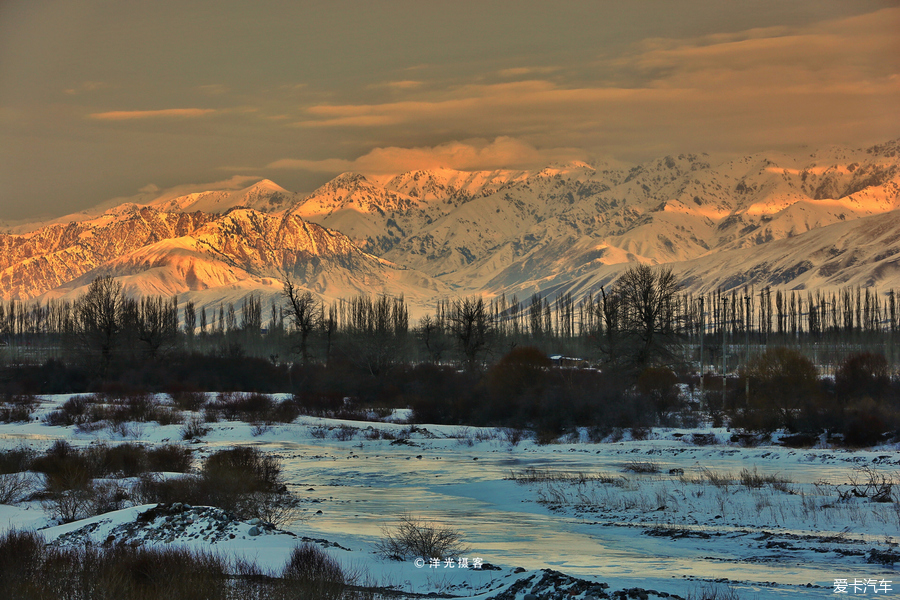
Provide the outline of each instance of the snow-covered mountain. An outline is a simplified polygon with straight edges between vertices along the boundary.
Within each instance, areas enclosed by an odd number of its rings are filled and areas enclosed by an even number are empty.
[[[767,153],[722,161],[707,155],[668,156],[626,169],[600,168],[578,163],[531,172],[460,173],[451,171],[407,173],[379,183],[356,174],[344,174],[289,209],[307,219],[342,230],[372,252],[431,275],[464,290],[498,293],[512,289],[534,291],[562,285],[602,266],[637,261],[652,263],[678,263],[737,249],[751,249],[827,226],[900,208],[900,153],[897,141],[863,150],[827,148],[801,157]]]
[[[435,296],[569,291],[580,295],[608,283],[630,263],[671,264],[692,290],[777,285],[790,289],[855,284],[891,287],[899,285],[900,227],[900,140],[864,149],[829,147],[797,155],[763,153],[737,158],[690,154],[666,157],[633,166],[579,162],[532,171],[415,171],[378,179],[346,172],[305,197],[292,193],[265,179],[245,189],[166,195],[118,205],[93,216],[50,224],[23,234],[0,235],[0,294],[5,299],[75,294],[95,276],[104,272],[120,277],[134,293],[179,294],[205,303],[246,294],[255,288],[276,295],[285,272],[324,298],[366,293],[402,293],[421,307],[428,307]]]
[[[220,214],[236,208],[249,208],[264,213],[277,212],[283,210],[298,199],[294,193],[287,190],[266,178],[246,188],[238,190],[207,191],[178,196],[173,198],[165,196],[154,200],[147,205],[165,212],[190,212],[199,211]]]
[[[286,275],[322,298],[335,299],[365,293],[405,293],[414,303],[428,303],[434,295],[448,293],[444,285],[424,275],[361,251],[347,236],[287,214],[266,214],[250,209],[234,209],[222,216],[209,213],[172,213],[144,207],[125,215],[107,215],[94,221],[51,226],[26,235],[0,235],[0,284],[6,299],[24,299],[36,297],[77,297],[96,276],[109,274],[121,279],[128,293],[170,296],[177,293],[205,305],[238,299],[254,291],[273,297],[279,295]]]

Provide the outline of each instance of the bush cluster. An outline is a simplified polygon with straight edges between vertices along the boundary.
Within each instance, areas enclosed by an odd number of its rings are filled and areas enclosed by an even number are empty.
[[[280,462],[276,457],[251,447],[236,447],[215,452],[205,460],[199,473],[177,478],[142,477],[134,492],[143,503],[169,503],[180,502],[198,505],[217,506],[233,513],[240,519],[257,518],[280,526],[289,523],[298,517],[296,500],[283,483]]]
[[[888,377],[887,362],[882,355],[867,353],[854,354],[846,358],[838,368],[833,384],[826,380],[820,380],[812,362],[797,350],[786,348],[772,348],[754,358],[740,375],[749,380],[749,398],[741,386],[728,390],[731,401],[726,409],[734,427],[755,432],[771,432],[781,428],[795,434],[792,440],[814,443],[820,433],[827,431],[837,436],[831,440],[852,447],[872,446],[897,436],[900,431],[900,383]]]
[[[42,455],[25,448],[21,448],[0,452],[0,503],[14,503],[29,495],[35,485],[28,472],[43,474],[44,485],[36,497],[43,500],[50,513],[59,520],[66,522],[122,508],[130,498],[132,492],[118,481],[97,481],[106,478],[133,477],[152,471],[185,472],[191,468],[192,458],[190,449],[171,444],[150,448],[135,444],[124,444],[113,446],[98,444],[82,450],[75,449],[65,441],[58,441]]]
[[[4,597],[13,600],[44,600],[48,598],[81,598],[99,600],[240,600],[247,598],[264,598],[275,600],[298,598],[320,598],[324,600],[359,597],[350,594],[348,587],[350,579],[336,561],[316,546],[307,544],[295,548],[283,568],[269,572],[248,561],[232,561],[218,554],[177,547],[135,547],[124,545],[105,547],[89,546],[66,548],[50,545],[36,532],[10,530],[0,535],[0,574]]]
[[[423,363],[389,362],[376,369],[337,351],[327,362],[289,365],[225,353],[217,355],[184,354],[163,364],[151,363],[133,371],[113,374],[100,383],[77,377],[70,367],[51,361],[41,367],[8,367],[0,372],[0,393],[6,390],[6,402],[0,405],[0,420],[31,419],[31,392],[93,387],[100,391],[92,396],[75,396],[45,418],[52,425],[76,425],[86,429],[109,426],[124,431],[130,422],[178,423],[184,419],[181,411],[202,412],[206,421],[241,419],[255,424],[254,433],[263,433],[271,423],[293,421],[300,413],[354,420],[382,420],[393,407],[411,407],[414,421],[462,425],[495,426],[534,431],[538,440],[550,442],[585,426],[593,439],[601,439],[620,429],[644,430],[655,425],[692,427],[708,416],[716,426],[729,425],[744,431],[762,434],[783,428],[808,440],[826,430],[848,446],[868,446],[892,438],[900,428],[900,379],[891,376],[884,356],[874,353],[860,353],[846,358],[837,370],[834,380],[820,379],[812,362],[796,349],[773,347],[753,358],[736,377],[728,378],[725,403],[716,378],[705,377],[704,415],[699,414],[680,391],[683,386],[695,388],[700,378],[657,366],[626,374],[611,368],[605,370],[556,368],[540,349],[517,346],[484,371]],[[196,413],[183,430],[185,438],[201,437],[205,429]],[[277,403],[266,393],[290,390],[291,398]],[[136,390],[169,391],[171,404],[145,392]]]
[[[241,420],[246,422],[265,423],[281,422],[286,423],[292,422],[301,412],[300,406],[292,399],[276,402],[269,395],[258,393],[243,393],[224,392],[218,394],[216,399],[205,404],[205,410],[210,420]]]
[[[31,394],[17,394],[13,395],[8,395],[0,401],[0,422],[7,423],[22,422],[26,422],[31,420],[33,412],[38,403],[37,398]]]
[[[68,442],[59,439],[45,453],[32,457],[23,464],[26,468],[46,475],[48,479],[60,477],[67,473],[81,472],[89,479],[112,477],[134,477],[147,472],[188,472],[193,464],[192,452],[189,448],[174,444],[167,444],[149,448],[141,444],[125,443],[117,445],[95,444],[82,450],[73,448]],[[7,453],[13,456],[21,455],[22,450],[14,450]]]
[[[291,390],[290,364],[275,365],[269,360],[232,353],[221,355],[209,355],[190,353],[171,354],[164,359],[143,360],[111,365],[109,370],[101,380],[90,366],[64,363],[54,359],[40,365],[9,365],[0,367],[0,395],[110,392],[127,393],[135,390],[157,393],[176,393],[201,390],[210,392],[237,390],[271,393]]]
[[[156,422],[163,425],[182,423],[182,417],[180,412],[167,405],[157,396],[139,392],[131,393],[80,395],[72,396],[58,409],[47,414],[44,420],[47,425],[67,426],[76,425],[90,430],[103,425],[115,427],[132,422]]]

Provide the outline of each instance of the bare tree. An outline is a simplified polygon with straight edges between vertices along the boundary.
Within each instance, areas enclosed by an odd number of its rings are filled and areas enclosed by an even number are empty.
[[[464,357],[468,370],[475,370],[478,363],[478,358],[487,348],[491,332],[491,326],[484,300],[479,298],[467,298],[455,301],[450,315],[451,329],[458,345],[460,352]]]
[[[330,304],[326,312],[324,303],[320,303],[320,313],[318,323],[321,328],[322,335],[326,342],[325,355],[326,364],[330,361],[333,339],[338,329],[338,313],[337,308],[334,304]]]
[[[138,339],[144,343],[146,352],[151,358],[156,358],[161,350],[170,348],[174,343],[177,337],[178,324],[177,311],[177,297],[167,300],[161,296],[141,298],[139,305]]]
[[[449,340],[438,319],[427,315],[420,319],[417,331],[418,336],[423,343],[428,353],[430,361],[436,364],[440,362],[449,345]]]
[[[112,360],[118,335],[120,331],[121,315],[125,301],[121,283],[109,276],[96,277],[89,286],[87,292],[75,302],[75,321],[77,340],[90,357],[95,358],[102,375],[106,374]]]
[[[646,265],[638,265],[628,269],[616,282],[613,291],[621,303],[621,329],[629,348],[628,359],[635,367],[642,368],[651,364],[661,364],[670,363],[673,358],[672,347],[677,340],[677,332],[674,320],[674,303],[680,286],[670,267],[654,269]]]
[[[318,300],[308,291],[300,291],[289,277],[283,281],[283,294],[287,300],[287,310],[292,322],[300,337],[299,351],[304,364],[308,363],[308,338],[318,325],[318,319],[321,313]]]
[[[192,337],[195,332],[197,317],[195,303],[192,301],[188,301],[185,306],[184,311],[184,328],[187,335]]]

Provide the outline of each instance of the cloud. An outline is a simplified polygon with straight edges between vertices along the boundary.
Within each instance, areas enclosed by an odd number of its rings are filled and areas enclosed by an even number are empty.
[[[139,189],[137,194],[130,196],[121,196],[109,199],[98,206],[100,207],[112,207],[127,203],[143,204],[153,200],[168,200],[189,194],[213,190],[240,190],[260,180],[260,176],[248,175],[235,175],[227,179],[199,184],[195,183],[185,184],[164,188],[152,183],[145,185]]]
[[[229,90],[227,86],[220,84],[208,84],[204,85],[196,86],[196,90],[205,94],[212,95],[219,95],[227,93]]]
[[[572,148],[539,149],[523,141],[508,137],[498,137],[492,141],[480,140],[454,141],[431,147],[390,147],[376,148],[354,160],[347,160],[334,158],[321,160],[281,159],[266,166],[275,169],[290,169],[334,173],[353,171],[370,175],[393,174],[412,170],[446,168],[458,170],[479,170],[540,168],[554,162],[569,162],[586,158],[584,151]]]
[[[91,119],[112,121],[141,119],[164,118],[188,118],[201,117],[216,112],[215,109],[185,108],[179,109],[169,109],[138,111],[115,111],[99,113],[93,113],[89,115]]]
[[[503,78],[517,78],[521,77],[547,74],[559,71],[560,67],[550,66],[545,67],[520,67],[503,69],[497,72],[498,75]]]
[[[423,81],[413,80],[400,80],[396,81],[389,81],[372,85],[369,87],[380,88],[387,88],[395,90],[409,90],[418,88],[423,85]]]
[[[85,81],[80,84],[71,88],[64,89],[64,93],[68,95],[78,95],[108,88],[111,86],[103,82],[93,81]]]
[[[627,158],[649,158],[660,152],[709,150],[752,151],[802,144],[837,143],[866,143],[900,134],[896,114],[900,93],[896,75],[900,69],[900,40],[895,34],[900,20],[900,8],[889,8],[869,14],[801,27],[771,27],[685,39],[649,39],[634,45],[629,53],[595,59],[587,76],[575,68],[564,77],[542,78],[547,69],[519,67],[498,72],[504,77],[533,77],[526,80],[447,86],[443,90],[410,88],[398,102],[320,103],[307,108],[295,127],[341,135],[350,140],[389,138],[398,147],[419,147],[443,140],[514,138],[538,148],[577,147]]]

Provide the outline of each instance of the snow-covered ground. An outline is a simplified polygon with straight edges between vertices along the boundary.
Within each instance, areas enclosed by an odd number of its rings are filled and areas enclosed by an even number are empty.
[[[646,440],[632,440],[628,434],[598,444],[579,441],[541,446],[527,439],[513,445],[506,432],[486,428],[358,422],[300,416],[294,423],[262,427],[240,422],[214,422],[200,441],[182,441],[181,425],[135,424],[129,427],[88,432],[43,424],[39,417],[63,403],[69,396],[45,397],[33,423],[0,425],[0,450],[26,445],[42,452],[59,438],[79,447],[102,442],[180,443],[195,449],[196,463],[212,451],[248,443],[280,457],[288,489],[299,498],[302,518],[281,531],[255,523],[229,523],[219,512],[203,507],[185,507],[137,518],[153,506],[134,507],[63,525],[55,524],[38,501],[0,507],[0,527],[38,528],[55,544],[130,540],[150,544],[184,544],[257,561],[270,569],[280,567],[296,543],[313,540],[338,559],[364,585],[388,587],[415,594],[437,593],[468,598],[522,598],[526,592],[569,591],[574,599],[637,588],[698,599],[704,589],[734,590],[740,598],[823,598],[833,595],[835,579],[855,580],[877,580],[879,596],[895,594],[893,558],[900,559],[900,487],[892,487],[884,502],[873,502],[871,480],[900,481],[900,456],[893,447],[853,452],[831,448],[793,449],[770,444],[747,448],[731,443],[730,431],[653,430]],[[456,528],[470,548],[467,569],[446,561],[436,564],[388,560],[375,553],[375,545],[403,514]],[[875,595],[872,585],[856,593]]]

